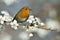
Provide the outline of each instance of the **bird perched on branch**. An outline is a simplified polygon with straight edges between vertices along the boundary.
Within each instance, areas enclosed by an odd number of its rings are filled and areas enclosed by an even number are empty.
[[[22,9],[18,11],[18,12],[15,16],[13,20],[15,20],[19,23],[25,22],[29,17],[30,13],[30,8],[28,7],[23,7]]]

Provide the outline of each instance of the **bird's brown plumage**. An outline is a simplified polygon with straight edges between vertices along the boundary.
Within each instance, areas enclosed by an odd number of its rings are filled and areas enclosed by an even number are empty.
[[[27,20],[30,14],[30,8],[28,7],[24,7],[20,10],[19,11],[15,16],[13,20],[16,20],[18,22],[23,22]]]

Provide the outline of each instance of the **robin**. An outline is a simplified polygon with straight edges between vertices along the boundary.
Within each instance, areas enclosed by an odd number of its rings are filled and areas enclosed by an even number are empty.
[[[30,13],[30,8],[28,7],[23,7],[22,9],[18,11],[18,12],[15,16],[13,20],[15,20],[19,23],[25,22],[29,17]]]

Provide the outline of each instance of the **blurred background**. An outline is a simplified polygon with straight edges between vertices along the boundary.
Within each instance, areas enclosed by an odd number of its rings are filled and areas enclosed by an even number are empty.
[[[47,25],[45,26],[52,26],[57,28],[58,26],[60,29],[60,0],[0,0],[0,12],[3,10],[5,10],[9,12],[12,17],[16,16],[15,15],[22,7],[27,6],[28,6],[32,9],[31,14],[35,16],[40,18],[42,22],[43,22]],[[30,40],[60,40],[60,32],[53,32],[51,31],[43,38],[39,36],[41,35],[37,35],[40,33],[33,32],[34,36],[29,39]],[[9,33],[12,31],[12,30],[7,29],[6,31],[6,32],[11,35],[11,33]],[[17,32],[14,32],[16,31],[12,32],[12,36],[13,34]],[[11,31],[10,32],[9,32],[7,30]],[[37,31],[40,32],[42,31]],[[16,38],[15,40],[17,40]],[[19,33],[19,32],[18,31],[18,33]],[[3,32],[3,34],[4,34],[4,33]],[[1,34],[0,33],[0,35],[1,35]],[[16,36],[16,35],[15,34],[15,36]],[[23,36],[23,35],[22,34],[22,36]],[[20,40],[21,40],[21,39],[20,38]],[[24,40],[25,40],[25,39],[24,38]],[[26,40],[27,40],[27,39],[26,38]]]

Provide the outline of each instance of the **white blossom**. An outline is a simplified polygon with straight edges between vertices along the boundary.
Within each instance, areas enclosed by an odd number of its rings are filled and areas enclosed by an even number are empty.
[[[30,15],[29,18],[34,18],[34,16],[32,15]]]
[[[22,26],[24,28],[27,26]]]
[[[38,25],[34,24],[34,27],[38,27]]]
[[[32,23],[32,21],[31,20],[27,20],[27,22]]]
[[[35,24],[37,23],[40,24],[40,19],[36,17],[35,17],[32,15],[30,15],[27,21],[27,22]]]
[[[33,24],[36,24],[37,21],[33,21]]]
[[[4,17],[3,19],[2,15],[0,15],[0,23],[3,24],[4,24]]]
[[[5,15],[3,17],[4,21],[10,22],[8,21],[12,21],[12,17],[10,15],[7,11],[2,11],[0,12]]]
[[[1,14],[8,15],[10,14],[6,11],[1,11]]]
[[[29,33],[29,37],[33,37],[33,34],[31,33]]]
[[[41,20],[39,18],[35,17],[36,21],[40,24]]]
[[[36,30],[36,27],[30,26],[29,27],[26,31],[28,32],[32,32]]]
[[[41,24],[40,22],[41,26],[44,26],[45,24],[41,22]]]
[[[9,22],[12,21],[12,17],[11,19],[8,15],[8,17],[6,16],[2,17],[6,20],[5,21]]]
[[[30,15],[28,19],[29,20],[34,21],[35,19],[33,15]]]
[[[12,29],[13,27],[16,31],[17,27],[18,26],[20,25],[18,25],[16,20],[14,20],[14,21],[10,23]]]

